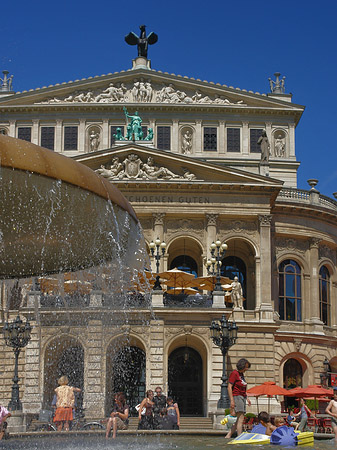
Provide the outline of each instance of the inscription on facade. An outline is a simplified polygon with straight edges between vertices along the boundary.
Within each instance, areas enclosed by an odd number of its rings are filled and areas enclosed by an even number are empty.
[[[183,203],[192,204],[210,204],[210,198],[203,196],[196,196],[162,195],[125,195],[128,201],[132,203],[144,203],[142,202],[151,203],[178,203],[185,204]]]

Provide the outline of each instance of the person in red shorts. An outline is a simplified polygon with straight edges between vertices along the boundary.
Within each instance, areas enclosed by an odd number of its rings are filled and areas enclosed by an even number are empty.
[[[230,401],[230,413],[237,416],[237,421],[233,425],[228,433],[227,432],[226,438],[230,438],[236,430],[238,437],[242,432],[243,423],[246,410],[246,401],[250,407],[251,403],[246,394],[247,386],[244,376],[245,371],[251,367],[250,362],[246,359],[243,358],[238,361],[237,366],[236,364],[237,369],[232,371],[229,378],[228,389],[228,393]]]
[[[55,389],[56,395],[57,395],[56,408],[54,419],[55,424],[56,423],[58,431],[62,431],[62,427],[65,431],[69,431],[69,424],[73,419],[73,411],[75,400],[74,392],[81,392],[81,389],[73,387],[68,386],[68,380],[67,376],[61,376],[58,381],[59,387]]]

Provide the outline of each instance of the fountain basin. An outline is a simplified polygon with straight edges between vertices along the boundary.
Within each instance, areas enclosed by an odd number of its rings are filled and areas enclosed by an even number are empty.
[[[140,226],[133,208],[117,188],[87,167],[69,158],[25,141],[0,135],[0,196],[1,200],[0,219],[0,278],[15,278],[49,274],[57,272],[72,271],[103,264],[120,257],[125,263],[132,263],[132,256],[142,237]]]

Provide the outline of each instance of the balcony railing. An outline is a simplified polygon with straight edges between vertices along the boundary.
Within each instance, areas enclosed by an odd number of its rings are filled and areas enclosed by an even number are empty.
[[[337,211],[337,201],[325,196],[318,193],[320,192],[311,190],[311,191],[304,190],[292,188],[284,188],[278,193],[277,201],[297,203],[320,206],[336,211]]]

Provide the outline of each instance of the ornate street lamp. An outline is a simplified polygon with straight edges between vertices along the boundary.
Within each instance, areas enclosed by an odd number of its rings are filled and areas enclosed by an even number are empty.
[[[220,398],[217,405],[218,409],[222,409],[229,408],[230,404],[230,400],[228,394],[228,378],[226,372],[226,356],[228,351],[231,346],[235,344],[237,338],[238,328],[235,321],[231,322],[228,321],[224,314],[220,320],[213,320],[210,328],[211,334],[211,338],[214,344],[220,348],[223,356],[223,363],[221,391]]]
[[[152,256],[155,256],[156,264],[156,273],[158,274],[159,273],[159,269],[160,259],[164,256],[166,249],[166,245],[165,241],[161,242],[159,238],[157,238],[154,243],[153,240],[149,245]],[[162,290],[162,288],[160,282],[160,277],[157,275],[153,290]],[[155,252],[156,249],[156,254]]]
[[[229,246],[225,243],[222,244],[220,240],[218,239],[210,245],[211,259],[206,262],[208,273],[211,273],[210,268],[212,266],[212,275],[216,277],[216,283],[214,287],[214,291],[223,291],[221,284],[221,267],[222,263],[221,259],[223,258],[228,247]]]
[[[18,411],[22,410],[22,405],[19,396],[19,387],[18,380],[19,382],[18,371],[18,359],[21,349],[25,347],[28,343],[31,337],[30,334],[32,328],[27,320],[25,324],[21,321],[19,314],[13,322],[5,322],[3,329],[3,332],[6,345],[12,348],[14,352],[15,358],[15,364],[12,391],[11,401],[9,403],[8,408],[13,411]]]

